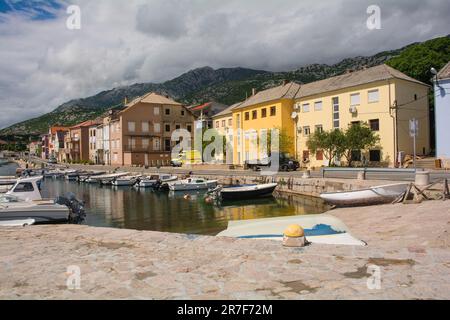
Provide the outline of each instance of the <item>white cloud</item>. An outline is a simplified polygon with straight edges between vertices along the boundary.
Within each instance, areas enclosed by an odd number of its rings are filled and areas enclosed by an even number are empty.
[[[287,70],[309,63],[334,63],[345,57],[371,54],[450,33],[450,8],[446,0],[419,1],[407,0],[398,1],[378,0],[376,4],[381,7],[382,29],[370,31],[366,27],[366,8],[375,1],[349,0],[345,1],[287,0],[281,1],[233,0],[227,1],[211,0],[207,1],[161,0],[143,1],[80,0],[76,1],[63,1],[63,10],[56,11],[48,8],[57,18],[44,20],[32,19],[34,10],[0,13],[0,128],[22,120],[48,112],[67,100],[87,96],[112,87],[139,82],[158,82],[170,79],[192,68],[208,65],[215,67],[239,66],[258,69]],[[67,30],[66,25],[67,14],[64,9],[68,4],[79,4],[82,13],[81,30]]]

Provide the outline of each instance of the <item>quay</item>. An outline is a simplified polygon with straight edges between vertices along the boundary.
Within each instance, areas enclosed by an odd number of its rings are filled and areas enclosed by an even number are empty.
[[[23,228],[8,228],[0,230],[2,241],[0,248],[0,299],[292,299],[450,299],[450,253],[448,249],[450,242],[450,207],[448,201],[428,201],[420,204],[405,205],[401,204],[332,210],[328,212],[347,224],[353,235],[367,242],[366,247],[357,247],[314,244],[303,248],[286,248],[276,241],[225,238],[71,225],[34,226]],[[80,271],[80,288],[72,290],[67,288],[68,266],[78,266]],[[372,274],[373,268],[379,268],[377,274]]]

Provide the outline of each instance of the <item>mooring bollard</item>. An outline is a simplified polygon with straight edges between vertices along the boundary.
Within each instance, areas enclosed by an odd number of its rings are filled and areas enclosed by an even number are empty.
[[[284,232],[283,241],[283,246],[290,247],[301,247],[305,246],[306,242],[306,240],[304,234],[304,230],[300,225],[294,224],[289,226],[288,226]]]
[[[428,171],[416,171],[415,180],[415,184],[418,186],[425,186],[430,184],[430,172]]]
[[[302,177],[303,179],[307,179],[311,178],[311,173],[310,169],[308,169],[303,173]]]

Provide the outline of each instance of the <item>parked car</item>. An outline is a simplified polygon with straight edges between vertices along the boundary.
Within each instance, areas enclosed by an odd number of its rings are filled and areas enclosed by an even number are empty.
[[[300,162],[291,157],[288,153],[277,153],[272,155],[274,158],[278,154],[279,162],[279,171],[296,171],[300,166]],[[255,171],[260,170],[261,167],[271,167],[271,157],[267,157],[260,160],[249,160],[244,162],[244,169],[251,169]]]

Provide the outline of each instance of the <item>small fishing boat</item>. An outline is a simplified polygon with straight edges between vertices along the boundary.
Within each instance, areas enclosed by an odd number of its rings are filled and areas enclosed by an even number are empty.
[[[229,221],[227,229],[216,235],[220,237],[232,237],[244,239],[268,239],[281,241],[283,238],[283,231],[290,225],[297,224],[303,227],[307,241],[319,244],[345,245],[364,246],[366,243],[352,236],[347,227],[342,221],[330,215],[322,214],[318,215],[310,215],[281,217],[234,221]]]
[[[33,219],[35,223],[57,223],[62,222],[79,223],[84,220],[85,214],[83,204],[77,200],[72,194],[67,197],[59,197],[56,199],[43,199],[40,192],[39,183],[43,177],[39,176],[30,178],[20,178],[12,188],[5,194],[0,196],[0,221],[12,221]]]
[[[71,181],[77,180],[77,179],[80,174],[77,170],[66,170],[65,173],[65,179]]]
[[[322,193],[320,196],[326,203],[338,206],[359,206],[389,203],[393,201],[406,192],[409,183],[398,183],[396,184],[391,184],[371,187],[364,189],[348,191]]]
[[[120,177],[114,178],[111,182],[112,185],[115,186],[133,186],[139,180],[137,179],[141,176],[122,176]]]
[[[217,192],[222,200],[237,200],[250,199],[271,196],[277,186],[277,183],[269,183],[267,184],[259,184],[245,185],[231,186],[222,188]]]
[[[97,175],[92,176],[85,182],[92,183],[99,182],[100,184],[109,185],[111,184],[113,180],[120,177],[129,175],[131,173],[127,172],[119,172],[117,173],[112,173]]]
[[[136,185],[137,187],[142,188],[152,187],[156,187],[161,184],[175,181],[179,178],[177,176],[173,176],[169,174],[158,174],[160,175],[143,176],[138,179],[138,183]]]
[[[177,181],[167,183],[170,190],[173,191],[177,191],[198,190],[202,190],[214,188],[217,186],[217,180],[208,180],[204,178],[188,178],[188,179]]]

